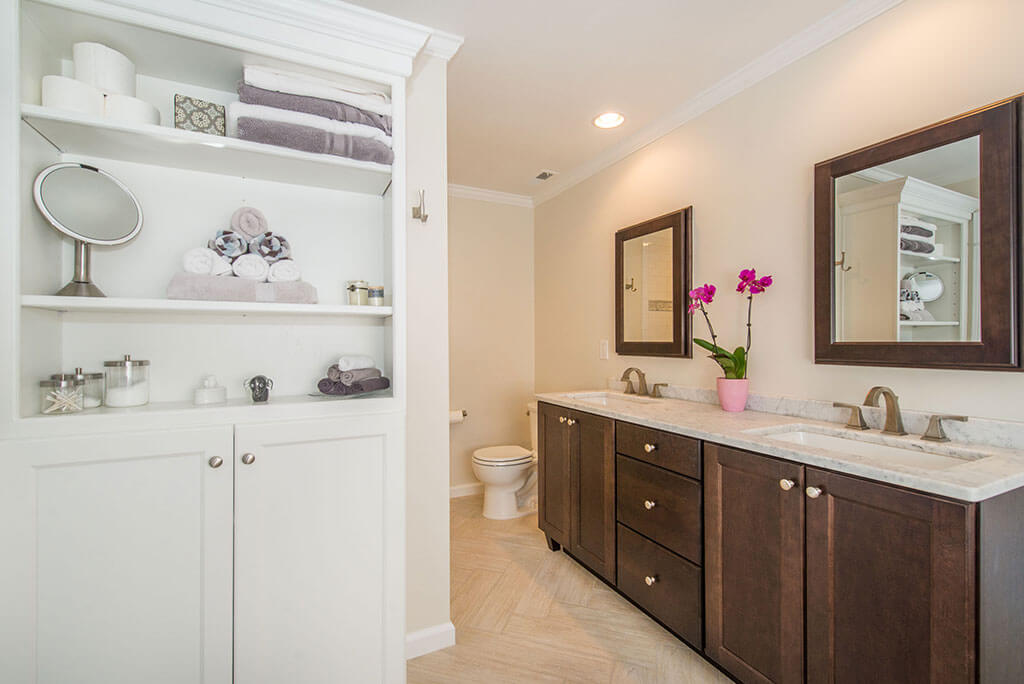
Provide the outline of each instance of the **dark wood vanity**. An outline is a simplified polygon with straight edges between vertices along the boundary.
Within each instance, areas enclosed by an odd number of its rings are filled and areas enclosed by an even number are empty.
[[[539,524],[553,550],[564,550],[732,677],[742,682],[969,682],[1004,683],[1024,681],[1024,656],[1020,642],[1024,613],[1024,487],[978,503],[961,502],[699,440],[541,402],[539,406],[540,481]]]

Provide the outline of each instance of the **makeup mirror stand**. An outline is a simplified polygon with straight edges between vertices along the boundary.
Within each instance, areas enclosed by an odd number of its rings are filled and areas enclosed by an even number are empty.
[[[55,294],[58,296],[70,296],[103,297],[107,296],[91,281],[91,245],[81,240],[75,239],[75,252],[74,273],[71,281]]]

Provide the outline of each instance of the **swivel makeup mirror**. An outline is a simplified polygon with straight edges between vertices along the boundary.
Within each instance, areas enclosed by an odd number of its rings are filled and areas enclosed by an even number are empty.
[[[75,240],[75,264],[73,279],[56,294],[62,296],[106,297],[90,278],[91,245],[116,246],[130,241],[140,232],[143,222],[142,210],[136,197],[122,182],[100,169],[81,163],[60,163],[49,166],[39,173],[34,184],[34,199],[39,210],[49,223],[60,232]]]

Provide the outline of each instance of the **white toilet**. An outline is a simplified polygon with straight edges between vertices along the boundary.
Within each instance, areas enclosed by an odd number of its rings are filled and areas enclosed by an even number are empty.
[[[536,493],[537,483],[536,465],[537,459],[537,404],[531,403],[527,406],[530,422],[532,451],[513,445],[487,447],[475,450],[472,458],[474,475],[484,484],[484,495],[483,516],[488,519],[505,520],[518,518],[536,511],[537,501]]]

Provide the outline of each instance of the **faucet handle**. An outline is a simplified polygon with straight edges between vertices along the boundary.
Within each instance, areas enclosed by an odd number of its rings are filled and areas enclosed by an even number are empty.
[[[943,428],[942,423],[943,420],[953,420],[961,422],[967,422],[968,417],[960,415],[953,415],[937,414],[930,416],[929,423],[927,428],[921,439],[929,441],[942,442],[946,442],[950,441]]]
[[[839,408],[847,408],[851,410],[850,415],[846,425],[847,428],[857,430],[867,430],[869,427],[865,419],[860,405],[838,402],[834,402],[833,406]]]
[[[668,383],[655,383],[652,388],[650,395],[655,398],[662,398],[663,395],[661,393],[660,388],[668,386]]]

